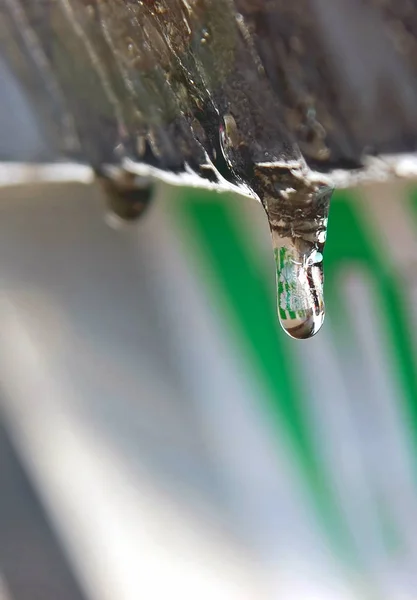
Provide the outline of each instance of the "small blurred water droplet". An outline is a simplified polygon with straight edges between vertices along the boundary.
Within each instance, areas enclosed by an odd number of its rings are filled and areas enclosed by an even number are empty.
[[[202,31],[201,36],[201,44],[206,44],[210,39],[210,33],[208,29],[206,28],[205,27]]]

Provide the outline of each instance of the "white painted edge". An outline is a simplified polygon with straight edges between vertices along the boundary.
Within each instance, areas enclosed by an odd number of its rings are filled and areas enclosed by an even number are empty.
[[[385,155],[378,157],[364,157],[362,169],[352,170],[337,169],[327,173],[323,173],[310,169],[304,161],[281,161],[257,163],[261,167],[287,167],[297,176],[312,182],[319,182],[338,189],[344,189],[363,184],[378,182],[384,182],[394,179],[417,179],[417,153],[394,155]],[[55,163],[51,164],[8,162],[0,163],[0,187],[48,183],[67,183],[74,182],[84,184],[91,184],[95,177],[93,169],[89,166],[76,163]],[[219,192],[232,192],[251,197],[257,197],[245,184],[232,184],[225,179],[213,168],[218,178],[218,182],[214,183],[201,178],[186,164],[184,172],[178,173],[170,172],[126,158],[122,161],[120,166],[141,177],[148,177],[159,180],[172,185],[207,189]],[[109,169],[118,168],[109,165],[104,167]]]
[[[75,182],[83,184],[91,184],[94,180],[94,173],[92,168],[86,165],[74,163],[66,163],[40,164],[38,163],[0,162],[0,188],[3,187],[49,183],[64,183]]]

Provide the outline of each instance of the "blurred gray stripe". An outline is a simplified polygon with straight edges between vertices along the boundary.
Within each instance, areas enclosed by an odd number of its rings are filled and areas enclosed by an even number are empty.
[[[2,422],[0,420],[0,480],[1,484],[0,503],[0,570],[8,593],[13,600],[86,600],[68,565],[63,551],[50,525],[33,487],[15,451],[11,440]]]
[[[36,161],[41,162],[46,160],[50,161],[55,157],[47,145],[43,133],[33,109],[18,82],[0,55],[0,159],[4,161],[16,160],[29,162]]]

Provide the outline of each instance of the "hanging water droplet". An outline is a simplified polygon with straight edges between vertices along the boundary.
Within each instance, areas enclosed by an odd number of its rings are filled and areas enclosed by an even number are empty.
[[[154,186],[150,180],[144,177],[138,177],[133,174],[126,171],[114,168],[103,172],[96,172],[97,178],[104,190],[107,202],[107,207],[110,211],[111,217],[111,222],[115,222],[115,219],[127,222],[139,219],[145,212],[152,200]]]
[[[323,269],[322,264],[323,256],[317,244],[306,241],[301,238],[284,238],[273,233],[274,252],[277,269],[277,305],[280,322],[287,334],[296,339],[304,339],[309,338],[319,331],[323,323],[325,313],[323,291]]]
[[[255,172],[257,179],[262,185],[262,200],[267,213],[270,226],[277,270],[277,307],[280,323],[287,334],[296,339],[307,339],[316,334],[323,324],[325,312],[323,289],[323,253],[326,236],[329,207],[332,189],[321,183],[310,182],[293,169],[258,163]]]

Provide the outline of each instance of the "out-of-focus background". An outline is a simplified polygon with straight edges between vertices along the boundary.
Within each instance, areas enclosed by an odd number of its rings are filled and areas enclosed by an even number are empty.
[[[139,225],[114,230],[104,220],[104,199],[96,185],[56,184],[11,185],[3,169],[0,209],[0,600],[159,600],[163,598],[237,600],[415,600],[417,587],[417,328],[417,194],[412,186],[387,184],[334,195],[325,257],[327,317],[320,335],[306,342],[292,342],[280,329],[276,319],[274,270],[267,225],[260,207],[251,200],[159,185],[153,205]],[[18,105],[19,94],[0,110],[3,149],[13,143],[37,154],[40,142],[33,118]]]

